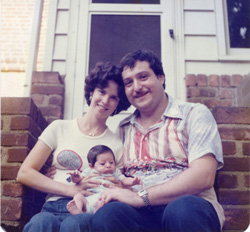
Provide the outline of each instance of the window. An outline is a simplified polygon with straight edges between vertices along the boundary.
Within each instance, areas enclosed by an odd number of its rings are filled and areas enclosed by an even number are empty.
[[[146,49],[154,51],[158,57],[161,57],[161,45],[160,20],[160,16],[154,15],[99,15],[93,14],[91,20],[90,50],[89,65],[89,69],[92,69],[98,61],[110,61],[114,63],[114,64],[118,64],[121,58],[122,57],[129,52],[139,49]]]
[[[223,0],[221,1],[215,1],[217,22],[217,35],[219,47],[219,56],[220,60],[226,60],[249,61],[250,59],[250,0]]]
[[[233,48],[250,48],[250,1],[242,0],[228,0],[226,1],[227,7],[227,11],[228,27],[229,35],[230,47]]]

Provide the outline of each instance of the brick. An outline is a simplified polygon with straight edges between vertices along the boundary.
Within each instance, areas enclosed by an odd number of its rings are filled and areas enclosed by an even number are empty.
[[[58,96],[50,96],[49,99],[49,104],[51,105],[55,105],[62,106],[63,104],[63,97],[61,96],[56,95]]]
[[[13,199],[1,199],[1,220],[16,221],[20,219],[21,218],[22,206],[22,200],[20,199],[15,199],[11,198]]]
[[[220,106],[228,107],[232,107],[234,105],[234,101],[232,100],[230,100],[226,99],[228,100],[222,99],[224,100],[220,100]]]
[[[11,120],[11,130],[25,130],[29,129],[30,125],[30,121],[31,121],[30,117],[24,117],[26,116],[19,117],[19,116],[17,117],[13,117]]]
[[[29,146],[27,147],[31,148],[35,145],[36,141],[29,133],[25,132],[23,133],[3,133],[1,137],[1,145],[4,146]]]
[[[222,174],[220,173],[217,178],[217,183],[220,189],[221,188],[227,188],[231,189],[232,188],[236,188],[238,185],[238,180],[236,175],[232,174]]]
[[[219,189],[218,194],[219,202],[223,205],[249,205],[250,203],[249,195],[249,191],[248,190],[244,191],[234,190],[225,190]]]
[[[47,116],[51,116],[49,117],[53,116],[58,117],[60,118],[62,115],[62,111],[61,107],[57,106],[48,106],[46,107],[40,107],[41,110],[43,115],[46,117]]]
[[[203,97],[214,97],[218,94],[217,93],[216,89],[210,88],[199,88],[200,90],[200,96]]]
[[[215,117],[217,123],[230,124],[250,124],[250,108],[248,107],[215,107],[212,112],[214,117]]]
[[[34,122],[30,117],[13,117],[11,120],[11,130],[27,130],[32,133],[31,134],[37,138],[40,135],[41,131],[41,130]]]
[[[220,106],[220,101],[217,100],[219,99],[210,98],[212,99],[205,99],[203,100],[203,104],[204,104],[209,108],[213,108],[217,106]]]
[[[190,97],[196,97],[200,96],[200,89],[196,87],[190,87],[192,88],[188,88],[187,91],[187,96]]]
[[[250,175],[248,174],[247,173],[244,177],[244,183],[245,187],[250,187]]]
[[[3,193],[1,193],[5,196],[15,197],[19,197],[23,195],[24,193],[24,188],[22,184],[18,183],[12,183],[6,182],[2,184],[3,188]]]
[[[249,157],[250,153],[250,143],[244,143],[242,144],[243,148],[243,153],[244,155],[248,155]]]
[[[8,114],[12,115],[14,114],[25,115],[29,115],[31,112],[32,104],[34,104],[31,98],[8,97],[4,97],[2,98],[1,99],[1,114],[6,115],[4,114]]]
[[[231,86],[230,81],[230,76],[226,75],[221,75],[221,86],[224,87],[230,87]]]
[[[186,79],[185,77],[186,82],[186,86],[196,86],[196,75],[193,74],[190,74],[186,75]]]
[[[32,83],[38,83],[55,84],[61,84],[63,83],[58,72],[34,72],[32,78]]]
[[[222,170],[225,171],[237,171],[246,172],[250,171],[250,158],[246,158],[228,157],[224,157],[224,166]]]
[[[43,105],[45,100],[45,96],[40,94],[32,94],[32,96],[31,96],[34,102],[37,106]]]
[[[9,163],[14,162],[23,162],[24,160],[27,156],[30,150],[31,149],[29,149],[25,147],[23,148],[14,148],[8,149],[7,154],[8,157],[7,160]]]
[[[222,139],[229,140],[250,140],[250,128],[233,128],[223,127],[219,127],[219,132]]]
[[[218,87],[219,85],[219,76],[217,75],[210,75],[208,78],[209,82],[209,86],[214,87]]]
[[[237,87],[241,85],[243,78],[241,75],[232,75],[231,79],[232,81],[231,86]]]
[[[222,141],[223,155],[232,155],[236,154],[236,146],[235,142],[226,141]]]
[[[219,94],[220,98],[223,99],[234,99],[235,97],[235,91],[231,89],[220,89]]]
[[[226,220],[225,224],[223,228],[223,232],[225,230],[230,230],[230,231],[234,230],[241,231],[246,231],[247,228],[249,224],[250,212],[249,208],[247,209],[242,208],[242,209],[237,208],[233,208],[229,207],[231,208],[224,208],[224,211]]]
[[[31,93],[34,94],[54,94],[63,95],[64,93],[64,86],[62,85],[33,85],[31,89]]]
[[[6,166],[1,166],[1,180],[15,180],[19,169],[20,167],[20,165],[11,166],[9,165],[10,166],[4,165]]]
[[[207,86],[208,84],[207,80],[207,76],[203,74],[198,74],[197,77],[197,82],[198,86]]]

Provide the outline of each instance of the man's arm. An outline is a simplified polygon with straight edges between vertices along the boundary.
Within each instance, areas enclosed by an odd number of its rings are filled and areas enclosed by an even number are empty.
[[[213,188],[218,163],[212,154],[207,154],[192,162],[186,170],[174,177],[170,180],[165,183],[151,187],[147,189],[148,193],[148,197],[151,205],[162,205],[167,204],[176,198],[185,195],[196,195],[207,189]],[[145,206],[143,201],[136,192],[133,192],[127,189],[113,188],[106,191],[102,194],[102,199],[106,203],[112,200],[120,201],[126,203],[135,207],[141,207]]]
[[[196,195],[200,193],[205,190],[209,189],[213,187],[217,169],[218,163],[213,154],[207,154],[193,161],[186,170],[176,176],[167,182],[163,184],[152,187],[148,189],[149,200],[152,205],[156,205],[167,204],[176,198],[185,195]]]

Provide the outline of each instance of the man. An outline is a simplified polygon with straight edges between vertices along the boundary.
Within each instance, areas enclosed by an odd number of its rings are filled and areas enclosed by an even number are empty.
[[[183,232],[187,231],[194,232],[208,231],[212,232],[221,231],[225,219],[222,207],[218,202],[213,188],[216,171],[223,166],[223,160],[221,142],[216,123],[209,110],[203,104],[188,103],[173,99],[164,92],[165,77],[161,62],[152,52],[139,50],[128,54],[121,61],[121,69],[126,94],[129,101],[137,109],[134,113],[119,124],[118,133],[124,144],[124,166],[126,175],[137,176],[144,180],[149,180],[144,189],[138,192],[115,187],[111,188],[103,193],[102,199],[106,204],[93,216],[92,231],[113,232],[130,231],[176,231]]]

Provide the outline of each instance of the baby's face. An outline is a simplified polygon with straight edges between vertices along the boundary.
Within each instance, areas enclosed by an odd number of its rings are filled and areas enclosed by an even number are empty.
[[[97,156],[97,159],[94,166],[94,169],[99,172],[105,174],[109,174],[114,172],[116,167],[115,166],[115,162],[113,156],[111,152],[106,152]]]

